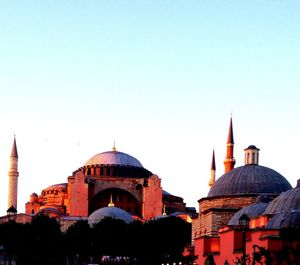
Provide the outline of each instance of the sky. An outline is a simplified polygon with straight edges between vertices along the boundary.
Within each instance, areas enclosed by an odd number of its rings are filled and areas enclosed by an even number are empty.
[[[18,212],[24,212],[26,203],[33,192],[40,194],[43,189],[53,184],[66,182],[68,177],[94,155],[111,149],[115,140],[117,150],[130,154],[139,160],[143,166],[160,177],[163,189],[172,194],[183,197],[188,206],[198,207],[198,200],[207,195],[212,151],[216,153],[217,179],[224,173],[224,162],[229,121],[232,114],[234,134],[236,166],[244,165],[244,149],[253,143],[260,149],[260,164],[278,171],[295,187],[299,175],[300,93],[300,1],[261,1],[143,0],[100,0],[78,1],[57,0],[29,1],[0,1],[0,215],[4,215],[8,207],[7,202],[9,159],[15,134],[19,156],[19,177]]]

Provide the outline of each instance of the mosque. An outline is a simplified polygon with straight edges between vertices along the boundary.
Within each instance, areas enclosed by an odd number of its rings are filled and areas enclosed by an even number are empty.
[[[191,220],[191,216],[195,215],[196,211],[194,207],[186,207],[183,198],[171,194],[163,190],[161,184],[161,179],[156,175],[144,168],[140,161],[131,155],[118,151],[114,145],[111,151],[102,152],[95,155],[90,158],[67,178],[67,182],[52,185],[42,190],[40,194],[32,193],[29,200],[25,205],[25,213],[15,215],[17,210],[18,162],[18,154],[17,149],[16,140],[14,137],[9,174],[9,184],[8,215],[14,214],[18,221],[25,222],[31,219],[36,214],[43,213],[59,219],[61,224],[65,229],[71,224],[81,219],[83,220],[91,218],[93,223],[107,216],[128,220],[128,217],[144,221],[154,218],[163,214],[177,215],[187,220]]]
[[[36,214],[45,213],[60,220],[63,230],[78,220],[87,220],[91,225],[107,216],[121,219],[126,222],[130,222],[136,219],[144,221],[164,215],[177,215],[192,223],[192,235],[193,241],[188,253],[196,256],[196,264],[206,264],[208,257],[213,258],[216,265],[227,264],[234,264],[240,261],[245,265],[245,259],[263,248],[272,251],[282,250],[285,241],[281,238],[280,231],[284,228],[300,229],[300,179],[294,189],[284,176],[272,169],[259,164],[259,149],[254,145],[249,145],[244,151],[245,165],[235,168],[233,127],[231,117],[226,148],[226,156],[224,161],[225,171],[223,175],[216,180],[215,155],[213,151],[209,183],[210,190],[206,196],[198,200],[199,206],[198,213],[192,208],[186,207],[183,198],[170,194],[162,189],[160,178],[147,169],[143,167],[139,160],[128,154],[119,151],[113,146],[112,150],[97,154],[90,158],[67,178],[67,182],[52,185],[42,190],[40,194],[32,193],[29,200],[25,206],[25,213],[17,214],[18,154],[15,138],[12,147],[9,177],[9,183],[8,216],[0,218],[0,222],[6,221],[13,214],[18,222],[27,222]],[[300,249],[299,239],[295,244]]]
[[[231,118],[230,123],[227,143],[226,156],[224,161],[225,173],[216,180],[215,175],[215,157],[213,152],[209,183],[210,189],[207,196],[198,200],[199,206],[199,216],[193,220],[193,231],[194,253],[197,257],[196,264],[212,264],[206,263],[209,259],[213,259],[216,264],[246,264],[246,257],[251,258],[254,252],[261,251],[262,249],[275,252],[283,248],[284,242],[280,235],[280,230],[284,228],[300,229],[300,180],[298,180],[297,186],[293,189],[285,177],[273,169],[259,165],[259,150],[256,146],[252,145],[246,148],[244,157],[245,165],[235,168],[233,127]],[[300,248],[299,238],[295,244]]]

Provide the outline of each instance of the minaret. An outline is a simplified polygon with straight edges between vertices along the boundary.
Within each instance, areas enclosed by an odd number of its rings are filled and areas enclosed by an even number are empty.
[[[215,161],[215,153],[213,149],[212,160],[210,172],[210,179],[208,185],[209,183],[209,187],[212,187],[214,185],[215,181],[215,174],[216,170]]]
[[[230,125],[229,130],[227,143],[227,147],[226,156],[224,161],[225,169],[225,173],[229,172],[230,171],[234,168],[235,162],[236,162],[233,155],[234,151],[234,144],[233,131],[232,120],[232,116],[230,119]]]
[[[10,169],[8,173],[9,178],[9,182],[8,201],[8,208],[13,207],[17,210],[17,205],[18,185],[18,178],[19,174],[18,169],[18,155],[16,142],[16,138],[14,136],[14,139],[11,153],[10,160]]]

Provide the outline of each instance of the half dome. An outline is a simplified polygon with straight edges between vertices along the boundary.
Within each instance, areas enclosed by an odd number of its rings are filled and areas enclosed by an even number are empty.
[[[265,209],[267,208],[268,204],[267,202],[260,202],[258,203],[252,204],[248,206],[243,208],[234,214],[234,215],[228,223],[229,226],[238,226],[239,224],[239,220],[244,214],[248,216],[250,219],[255,218],[259,216],[264,213]]]
[[[85,162],[84,166],[99,165],[112,165],[127,166],[138,167],[143,168],[142,164],[135,158],[134,157],[122,152],[116,151],[108,151],[106,152],[100,153],[95,155]]]
[[[91,226],[99,222],[106,217],[109,217],[114,219],[118,219],[123,221],[126,223],[130,223],[134,221],[133,217],[127,212],[124,210],[120,208],[112,206],[107,206],[109,207],[104,207],[97,210],[92,213],[88,218],[88,222],[90,226]]]
[[[288,190],[292,188],[288,181],[280,174],[274,170],[267,167],[262,166],[254,164],[249,164],[233,169],[219,178],[211,188],[208,194],[208,197],[224,196],[231,195],[260,195],[264,194],[271,195],[277,195]]]
[[[300,210],[291,210],[291,211],[279,213],[274,215],[267,224],[266,227],[266,229],[275,229],[290,228],[299,229],[300,227]]]
[[[272,201],[266,209],[265,214],[269,215],[273,215],[279,213],[284,213],[295,210],[300,210],[300,180],[298,180],[297,186],[294,188],[283,193]]]

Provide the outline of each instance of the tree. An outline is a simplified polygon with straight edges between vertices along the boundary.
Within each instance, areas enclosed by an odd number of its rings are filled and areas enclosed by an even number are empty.
[[[65,264],[64,256],[63,239],[59,223],[55,218],[51,218],[46,215],[36,215],[32,220],[31,224],[32,228],[32,233],[29,237],[31,240],[31,246],[34,251],[32,254],[34,258],[34,261],[32,261],[32,264],[41,265],[54,265]]]
[[[144,244],[143,254],[146,260],[143,260],[151,264],[159,264],[168,262],[169,263],[179,262],[183,259],[182,254],[184,247],[190,244],[191,240],[191,224],[186,222],[180,218],[176,217],[165,217],[167,218],[162,218],[145,223],[144,232]]]
[[[67,256],[69,264],[84,263],[82,262],[88,263],[93,255],[92,244],[92,230],[89,225],[87,221],[79,220],[75,224],[71,225],[65,233],[64,236],[65,242],[64,240],[65,246],[65,253]]]

